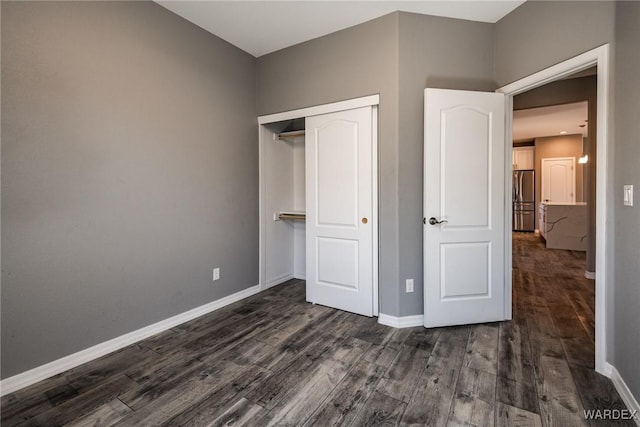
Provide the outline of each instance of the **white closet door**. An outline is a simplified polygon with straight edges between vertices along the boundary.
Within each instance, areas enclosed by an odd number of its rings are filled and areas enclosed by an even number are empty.
[[[371,106],[357,109],[309,117],[306,118],[306,240],[307,280],[306,295],[307,301],[324,305],[367,316],[373,316],[373,230],[376,225],[372,222],[372,149],[373,139]]]

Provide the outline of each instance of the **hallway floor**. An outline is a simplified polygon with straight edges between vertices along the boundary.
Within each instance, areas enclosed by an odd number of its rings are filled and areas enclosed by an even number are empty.
[[[396,329],[377,324],[378,320],[306,303],[303,281],[291,281],[2,398],[2,425],[75,425],[172,426],[185,425],[312,426],[345,425],[358,426],[427,425],[524,426],[635,425],[632,421],[622,422],[585,421],[583,410],[625,408],[610,380],[594,372],[594,282],[584,278],[584,253],[545,249],[540,239],[532,234],[514,233],[514,317],[508,322],[432,329],[416,328]]]

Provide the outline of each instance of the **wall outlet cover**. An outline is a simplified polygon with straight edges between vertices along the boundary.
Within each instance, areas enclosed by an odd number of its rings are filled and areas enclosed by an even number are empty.
[[[220,279],[220,268],[214,268],[213,271],[213,280],[215,281]]]
[[[406,292],[409,293],[414,292],[414,279],[407,279],[406,282]]]

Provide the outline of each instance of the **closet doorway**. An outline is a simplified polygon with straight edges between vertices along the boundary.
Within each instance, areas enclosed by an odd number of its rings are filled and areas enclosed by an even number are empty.
[[[306,280],[306,301],[368,316],[378,316],[378,274],[377,139],[379,97],[375,95],[341,102],[259,117],[260,171],[260,282],[262,290],[294,278]]]

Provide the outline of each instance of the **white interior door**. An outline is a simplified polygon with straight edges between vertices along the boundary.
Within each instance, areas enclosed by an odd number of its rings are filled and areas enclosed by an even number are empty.
[[[425,93],[424,252],[424,327],[433,327],[504,320],[505,193],[505,102],[503,94],[437,89],[426,89]]]
[[[373,230],[376,225],[372,222],[372,188],[373,166],[372,157],[373,135],[372,107],[366,107],[310,117],[306,117],[306,242],[307,278],[306,295],[307,301],[324,305],[367,316],[373,316]]]
[[[555,203],[575,203],[575,157],[568,157],[566,158],[545,158],[541,159],[541,167],[542,171],[541,182],[541,201]]]

